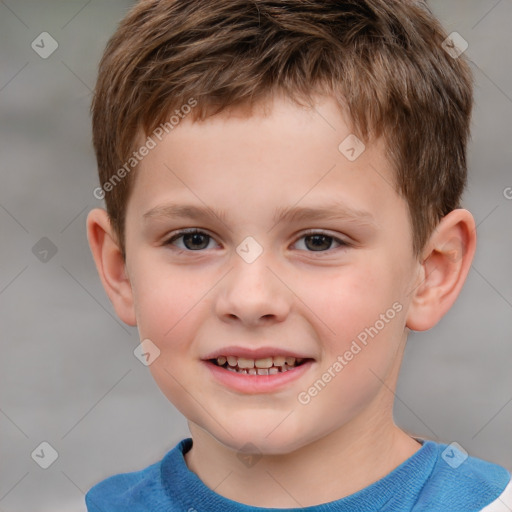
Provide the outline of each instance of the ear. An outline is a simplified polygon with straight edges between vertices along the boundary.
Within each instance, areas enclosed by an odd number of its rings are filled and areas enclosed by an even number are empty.
[[[476,247],[476,228],[474,220],[470,212],[464,209],[457,209],[444,216],[431,236],[422,255],[418,278],[411,293],[411,300],[407,318],[406,326],[415,331],[423,331],[434,327],[455,302],[465,281],[473,259]]]
[[[90,247],[98,272],[104,288],[119,318],[128,325],[135,326],[136,321],[131,284],[126,272],[126,265],[115,234],[112,228],[108,214],[105,210],[97,208],[89,212],[87,219],[87,234]]]

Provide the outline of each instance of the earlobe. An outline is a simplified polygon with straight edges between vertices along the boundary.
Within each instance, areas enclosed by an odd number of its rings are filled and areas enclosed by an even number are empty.
[[[131,283],[126,272],[126,265],[106,211],[102,209],[95,209],[89,212],[87,219],[87,235],[90,247],[102,284],[119,318],[128,325],[135,326],[136,322]]]
[[[411,300],[407,318],[406,326],[415,331],[423,331],[434,327],[451,307],[459,294],[469,272],[476,248],[476,229],[474,220],[470,212],[464,209],[456,209],[443,217],[427,243],[417,280],[411,293]]]

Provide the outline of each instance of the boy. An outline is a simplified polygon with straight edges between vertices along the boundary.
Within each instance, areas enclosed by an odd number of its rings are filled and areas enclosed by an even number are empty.
[[[393,424],[393,396],[408,331],[433,328],[454,303],[468,274],[476,244],[474,217],[459,205],[466,180],[466,151],[472,105],[472,77],[468,66],[436,20],[421,3],[402,0],[323,1],[319,0],[144,0],[129,12],[108,44],[101,63],[93,106],[93,132],[101,185],[94,195],[105,198],[107,210],[95,209],[87,216],[88,239],[103,285],[120,319],[139,330],[142,352],[161,391],[187,418],[191,434],[157,462],[141,471],[113,476],[93,487],[86,496],[88,511],[242,511],[272,509],[324,511],[506,511],[512,508],[510,473],[500,466],[468,456],[458,447],[414,438]]]

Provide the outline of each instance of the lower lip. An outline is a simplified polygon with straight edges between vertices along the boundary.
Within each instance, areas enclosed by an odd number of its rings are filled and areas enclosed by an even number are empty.
[[[235,390],[243,393],[252,394],[273,392],[285,387],[289,383],[298,379],[307,372],[314,362],[312,359],[291,370],[271,375],[257,375],[241,374],[227,370],[208,361],[203,361],[211,372],[215,379],[224,385]]]

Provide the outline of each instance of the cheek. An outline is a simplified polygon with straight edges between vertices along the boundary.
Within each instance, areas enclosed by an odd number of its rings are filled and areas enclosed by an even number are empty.
[[[349,341],[365,328],[379,320],[380,315],[385,313],[401,297],[389,267],[381,260],[376,262],[363,261],[356,264],[340,268],[335,271],[321,277],[308,275],[303,275],[296,293],[314,314],[309,316],[316,319],[316,324],[321,333],[328,339],[335,339],[339,342]]]
[[[403,334],[405,308],[402,303],[402,292],[390,259],[381,256],[373,261],[366,261],[361,264],[341,267],[327,279],[303,282],[301,286],[303,292],[315,284],[315,292],[303,300],[316,315],[308,314],[309,318],[315,318],[316,329],[323,351],[321,372],[327,372],[321,380],[327,382],[324,399],[337,403],[343,411],[354,411],[358,404],[367,403],[380,387],[381,383],[377,377],[385,379],[396,359]]]
[[[205,279],[201,278],[182,268],[176,267],[152,260],[138,266],[144,269],[144,273],[136,274],[134,281],[134,292],[135,306],[140,339],[150,339],[158,348],[160,353],[157,359],[150,366],[150,370],[161,389],[173,402],[183,395],[183,387],[188,388],[191,384],[190,380],[200,355],[198,346],[194,342],[201,327],[201,322],[197,319],[208,317],[211,304],[208,292],[212,285]]]
[[[331,415],[331,422],[327,421],[322,428],[328,429],[350,420],[372,402],[382,388],[382,382],[387,382],[395,363],[400,354],[398,349],[402,338],[404,322],[404,309],[400,301],[395,297],[389,280],[377,281],[376,272],[353,273],[345,279],[341,277],[337,280],[333,279],[323,294],[325,298],[317,303],[315,307],[321,320],[316,322],[317,335],[321,337],[324,351],[318,377],[309,384],[309,388],[304,389],[298,401],[308,412],[308,417],[317,417],[325,415],[325,404],[337,404]]]
[[[149,339],[159,348],[160,354],[149,367],[152,376],[162,392],[182,414],[193,421],[199,421],[198,411],[186,390],[195,390],[193,394],[195,399],[201,401],[202,390],[197,390],[194,380],[199,357],[198,348],[194,343],[201,325],[197,317],[206,315],[205,308],[209,307],[203,287],[195,288],[183,272],[179,271],[166,276],[159,272],[156,278],[147,279],[138,287],[137,312],[138,327],[141,339]]]
[[[137,323],[141,337],[153,339],[159,343],[167,344],[171,340],[184,338],[176,336],[176,332],[182,331],[187,319],[195,315],[205,301],[208,288],[207,284],[183,268],[177,266],[173,267],[160,259],[145,257],[143,253],[136,262],[132,285]]]

